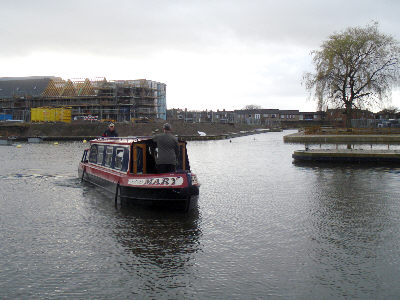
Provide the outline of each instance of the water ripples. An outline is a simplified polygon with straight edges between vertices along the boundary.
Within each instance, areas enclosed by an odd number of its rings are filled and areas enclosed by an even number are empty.
[[[223,141],[189,142],[188,147],[191,166],[202,183],[198,208],[188,215],[172,211],[154,210],[136,206],[115,207],[113,195],[89,184],[81,183],[77,175],[77,165],[85,145],[77,143],[61,143],[56,147],[50,144],[23,145],[20,149],[0,147],[0,155],[11,158],[4,162],[0,172],[0,231],[2,238],[0,245],[0,298],[98,299],[119,298],[176,298],[181,299],[226,298],[396,298],[400,293],[397,283],[399,272],[400,208],[399,168],[390,166],[334,165],[293,164],[291,154],[299,146],[282,144],[282,133],[269,133]]]

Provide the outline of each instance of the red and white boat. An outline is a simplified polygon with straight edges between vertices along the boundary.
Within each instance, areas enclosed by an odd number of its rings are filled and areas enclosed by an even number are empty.
[[[191,173],[186,147],[186,142],[179,141],[180,153],[178,159],[177,172],[158,174],[156,169],[155,160],[157,153],[157,146],[154,142],[151,137],[134,137],[120,138],[101,138],[90,141],[90,148],[85,150],[78,168],[78,174],[81,179],[101,187],[115,195],[115,200],[117,203],[118,198],[131,202],[160,205],[170,207],[178,207],[182,208],[186,211],[194,207],[197,202],[199,193],[199,183],[195,174]]]

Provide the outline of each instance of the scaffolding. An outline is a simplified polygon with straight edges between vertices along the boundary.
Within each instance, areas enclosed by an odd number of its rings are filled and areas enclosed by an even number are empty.
[[[76,79],[64,80],[60,78],[51,79],[41,96],[32,103],[32,107],[39,107],[43,106],[54,107],[60,107],[67,106],[72,108],[72,118],[90,115],[97,115],[99,120],[103,119],[119,121],[129,121],[133,118],[145,118],[147,119],[166,118],[166,104],[158,99],[165,100],[165,84],[160,83],[144,79],[136,80],[119,80],[107,81],[106,78],[98,78],[91,80],[87,78],[83,79]]]
[[[12,112],[13,118],[22,119],[29,121],[31,108],[45,107],[71,107],[72,119],[79,118],[86,116],[95,116],[99,119],[113,120],[118,122],[129,121],[134,118],[139,119],[143,118],[148,119],[166,119],[166,84],[144,79],[132,80],[108,80],[103,77],[91,79],[87,78],[71,79],[65,80],[59,77],[47,77],[41,79],[40,89],[36,86],[38,82],[32,79],[22,78],[9,83],[3,82],[4,88],[8,88],[8,92],[7,97],[0,98],[0,112]],[[29,91],[36,91],[34,94]]]

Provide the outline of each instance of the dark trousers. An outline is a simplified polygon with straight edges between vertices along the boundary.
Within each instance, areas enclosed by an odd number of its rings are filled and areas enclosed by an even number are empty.
[[[155,166],[157,167],[157,173],[166,173],[175,172],[176,170],[176,166],[172,164],[159,164]]]

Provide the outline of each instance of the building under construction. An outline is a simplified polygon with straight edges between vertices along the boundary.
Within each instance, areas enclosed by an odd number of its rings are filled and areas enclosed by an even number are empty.
[[[113,120],[118,122],[129,121],[133,119],[143,119],[147,120],[166,119],[166,84],[144,79],[136,80],[113,80],[109,81],[104,78],[88,79],[71,79],[65,80],[58,77],[20,77],[16,78],[0,78],[0,115],[6,115],[15,120],[31,121],[30,108],[45,107],[70,107],[73,120],[82,119],[95,116],[99,120]]]

